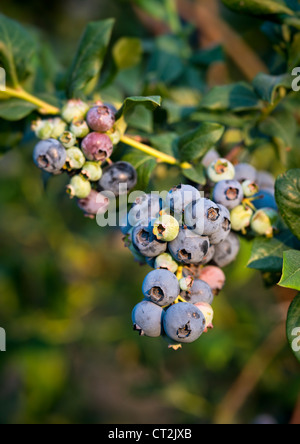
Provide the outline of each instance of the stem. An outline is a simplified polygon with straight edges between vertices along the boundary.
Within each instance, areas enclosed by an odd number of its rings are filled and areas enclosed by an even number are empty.
[[[57,108],[38,98],[25,91],[21,88],[15,89],[8,87],[5,88],[7,89],[1,93],[5,94],[10,97],[14,97],[28,102],[38,106],[40,114],[51,114],[55,115],[59,114],[60,110]]]
[[[156,158],[162,162],[163,162],[167,163],[171,165],[175,165],[179,166],[183,169],[188,169],[192,167],[192,165],[186,162],[180,163],[178,161],[175,157],[168,155],[157,150],[142,143],[138,142],[130,137],[124,135],[124,136],[121,137],[120,141],[144,153]]]
[[[165,0],[165,7],[167,14],[168,23],[171,31],[176,34],[181,32],[181,25],[177,9],[176,0]]]

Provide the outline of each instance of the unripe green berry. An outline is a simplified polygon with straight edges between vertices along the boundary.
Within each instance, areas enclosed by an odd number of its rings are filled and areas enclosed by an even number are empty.
[[[35,133],[36,137],[42,140],[45,140],[51,138],[53,130],[53,124],[51,120],[45,120],[39,119],[35,121],[34,121],[31,126],[32,129]]]
[[[81,169],[85,163],[87,161],[86,160],[81,150],[77,147],[73,147],[68,149],[67,150],[67,165],[68,165],[70,169]]]
[[[193,285],[194,279],[192,276],[186,276],[188,277],[184,277],[179,281],[180,289],[183,291],[189,291]]]
[[[156,257],[154,265],[155,269],[166,269],[175,274],[178,269],[178,265],[176,261],[174,261],[174,260],[170,254],[166,253],[163,253]]]
[[[51,137],[55,139],[59,139],[59,137],[63,134],[67,127],[67,125],[61,118],[57,117],[58,118],[51,119],[52,125],[53,125],[53,129]]]
[[[242,187],[243,191],[245,197],[251,197],[258,193],[259,191],[259,187],[256,183],[251,181],[252,180],[247,180],[242,183]]]
[[[255,233],[260,235],[264,235],[268,237],[272,237],[274,231],[277,227],[279,221],[279,217],[277,212],[273,209],[269,208],[265,208],[257,211],[254,215],[251,221],[251,228]]]
[[[174,240],[178,236],[179,230],[179,223],[174,217],[167,214],[165,214],[161,216],[154,222],[153,229],[153,234],[155,235],[157,239],[166,242],[170,242]]]
[[[71,132],[78,138],[84,138],[89,132],[89,128],[85,120],[81,119],[73,119],[72,124],[71,122],[70,128]]]
[[[89,109],[89,105],[80,100],[74,100],[69,100],[65,105],[62,110],[62,114],[61,112],[63,118],[66,122],[70,123],[75,119],[83,119],[88,111]]]
[[[76,143],[76,138],[74,134],[72,132],[68,131],[64,131],[60,137],[59,136],[59,140],[61,143],[65,148],[69,148],[73,147]]]
[[[101,179],[102,175],[102,170],[100,164],[96,162],[86,162],[83,166],[81,173],[84,177],[91,181],[97,181]]]
[[[230,162],[226,159],[221,158],[215,161],[208,167],[207,172],[208,177],[212,182],[217,183],[223,180],[233,180],[235,176],[235,169],[232,163]]]
[[[81,176],[80,175],[76,175],[71,179],[70,183],[67,187],[67,193],[69,193],[71,197],[76,197],[80,199],[84,199],[88,197],[90,194],[92,189],[91,186],[90,182]]]
[[[248,207],[244,207],[243,205],[239,205],[231,211],[231,221],[232,229],[235,231],[242,231],[246,229],[246,228],[250,226],[251,219],[253,215],[253,211],[252,209]]]
[[[202,313],[204,316],[206,323],[206,329],[204,330],[205,334],[208,330],[208,328],[213,328],[213,325],[214,311],[210,304],[203,302],[201,302],[199,303],[194,304]]]

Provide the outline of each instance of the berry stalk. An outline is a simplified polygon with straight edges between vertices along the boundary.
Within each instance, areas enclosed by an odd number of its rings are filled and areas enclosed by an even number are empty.
[[[1,93],[5,94],[5,95],[23,100],[33,104],[39,107],[39,112],[42,114],[46,114],[57,115],[61,112],[60,111],[59,109],[40,99],[32,95],[24,90],[20,87],[17,89],[6,87],[6,90]]]

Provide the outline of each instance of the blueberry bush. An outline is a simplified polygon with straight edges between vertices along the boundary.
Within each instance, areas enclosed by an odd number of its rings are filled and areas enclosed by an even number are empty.
[[[178,2],[178,9],[172,0],[139,0],[128,2],[124,0],[121,8],[134,8],[143,26],[158,27],[153,37],[115,35],[113,18],[91,22],[85,28],[69,66],[62,68],[51,49],[41,38],[38,30],[27,28],[5,15],[0,14],[0,65],[6,72],[6,87],[0,90],[0,147],[3,158],[11,151],[30,145],[34,161],[25,168],[34,171],[34,164],[39,168],[44,189],[43,199],[47,201],[47,189],[57,182],[61,201],[66,202],[69,195],[85,215],[92,219],[107,212],[112,197],[122,198],[121,184],[126,184],[125,193],[136,190],[145,191],[127,208],[128,216],[120,228],[134,260],[148,268],[142,287],[143,298],[132,310],[132,324],[139,334],[155,338],[163,336],[170,348],[177,350],[182,344],[194,342],[213,327],[213,303],[224,286],[227,266],[246,267],[260,272],[267,287],[277,286],[294,290],[286,321],[287,336],[292,352],[300,362],[300,348],[297,339],[300,329],[300,187],[299,113],[300,97],[296,68],[300,65],[300,6],[297,0],[223,0],[223,7],[233,11],[235,17],[259,23],[263,44],[272,46],[265,64],[249,47],[237,60],[229,48],[218,43],[199,49],[196,24],[189,10],[194,2]],[[241,242],[251,253],[237,261]],[[225,70],[227,81],[218,82],[218,69]],[[163,198],[150,192],[168,188]],[[132,308],[129,303],[124,305],[129,321]],[[115,305],[122,295],[115,295]],[[77,227],[78,221],[67,221]],[[55,234],[49,242],[55,245]]]

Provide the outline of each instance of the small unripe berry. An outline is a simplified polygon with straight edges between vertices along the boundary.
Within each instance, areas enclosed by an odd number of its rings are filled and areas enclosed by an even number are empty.
[[[206,323],[206,327],[204,331],[206,333],[208,330],[213,328],[213,323],[214,313],[213,309],[210,304],[203,302],[198,303],[194,304],[202,313],[204,316]]]
[[[104,214],[107,210],[109,205],[109,199],[105,195],[94,190],[91,190],[90,194],[86,198],[78,200],[78,204],[79,208],[85,212],[85,214],[90,215]]]
[[[102,176],[102,170],[100,164],[96,162],[86,162],[83,166],[81,173],[84,177],[93,182],[94,181],[99,181]]]
[[[38,139],[45,140],[51,138],[53,130],[53,124],[50,120],[46,120],[38,119],[32,123],[31,127],[35,134]]]
[[[189,276],[181,278],[179,282],[180,288],[182,291],[186,291],[185,292],[190,290],[194,282],[194,278],[192,276]]]
[[[104,133],[111,130],[115,122],[115,116],[113,110],[107,106],[104,105],[100,106],[96,106],[90,109],[87,114],[87,121],[88,125],[93,131],[100,132]]]
[[[239,205],[231,211],[231,225],[233,230],[236,231],[242,231],[246,229],[246,228],[250,226],[251,219],[253,215],[253,211],[252,209],[248,207],[244,207],[243,205]]]
[[[155,260],[154,267],[156,269],[166,269],[175,274],[178,269],[178,265],[177,262],[174,261],[172,257],[169,253],[162,253],[164,254],[160,254]]]
[[[74,134],[72,132],[68,131],[64,131],[60,137],[59,136],[59,140],[61,143],[65,148],[70,148],[76,145],[76,138]]]
[[[73,197],[77,197],[80,199],[84,199],[88,197],[92,190],[90,182],[81,176],[80,175],[76,175],[71,179],[70,183],[67,187],[67,191],[69,195],[70,194],[71,198]]]
[[[209,166],[207,170],[207,174],[209,178],[212,182],[217,183],[223,180],[233,180],[235,175],[235,169],[231,162],[230,162],[226,159],[221,158],[216,161],[215,161]]]
[[[98,161],[103,162],[105,159],[110,157],[113,151],[113,145],[110,138],[105,134],[93,132],[90,133],[83,139],[81,148],[85,155],[88,160],[94,161]]]
[[[278,212],[270,208],[265,208],[257,211],[254,215],[251,222],[251,227],[254,232],[260,235],[265,235],[268,237],[272,237],[274,231],[277,227],[279,219]]]
[[[85,163],[87,161],[86,160],[81,150],[77,147],[75,147],[67,149],[67,157],[66,161],[69,168],[72,169],[81,169]]]
[[[169,215],[162,215],[154,222],[153,229],[153,233],[156,237],[157,239],[162,241],[169,242],[173,241],[178,236],[179,230],[179,224],[177,220],[173,217]]]
[[[258,193],[259,191],[259,189],[258,185],[250,180],[247,180],[242,183],[242,187],[243,191],[245,197],[252,197]]]
[[[71,132],[78,138],[83,138],[88,135],[89,131],[88,125],[87,124],[85,120],[81,119],[73,119],[72,124],[71,122],[70,128]]]
[[[77,100],[73,99],[68,101],[63,108],[61,113],[63,118],[66,122],[70,123],[75,119],[83,119],[89,109],[89,106],[81,100]]]
[[[53,127],[52,133],[51,136],[52,138],[59,139],[59,138],[67,128],[67,125],[61,118],[57,117],[58,118],[51,119]]]

